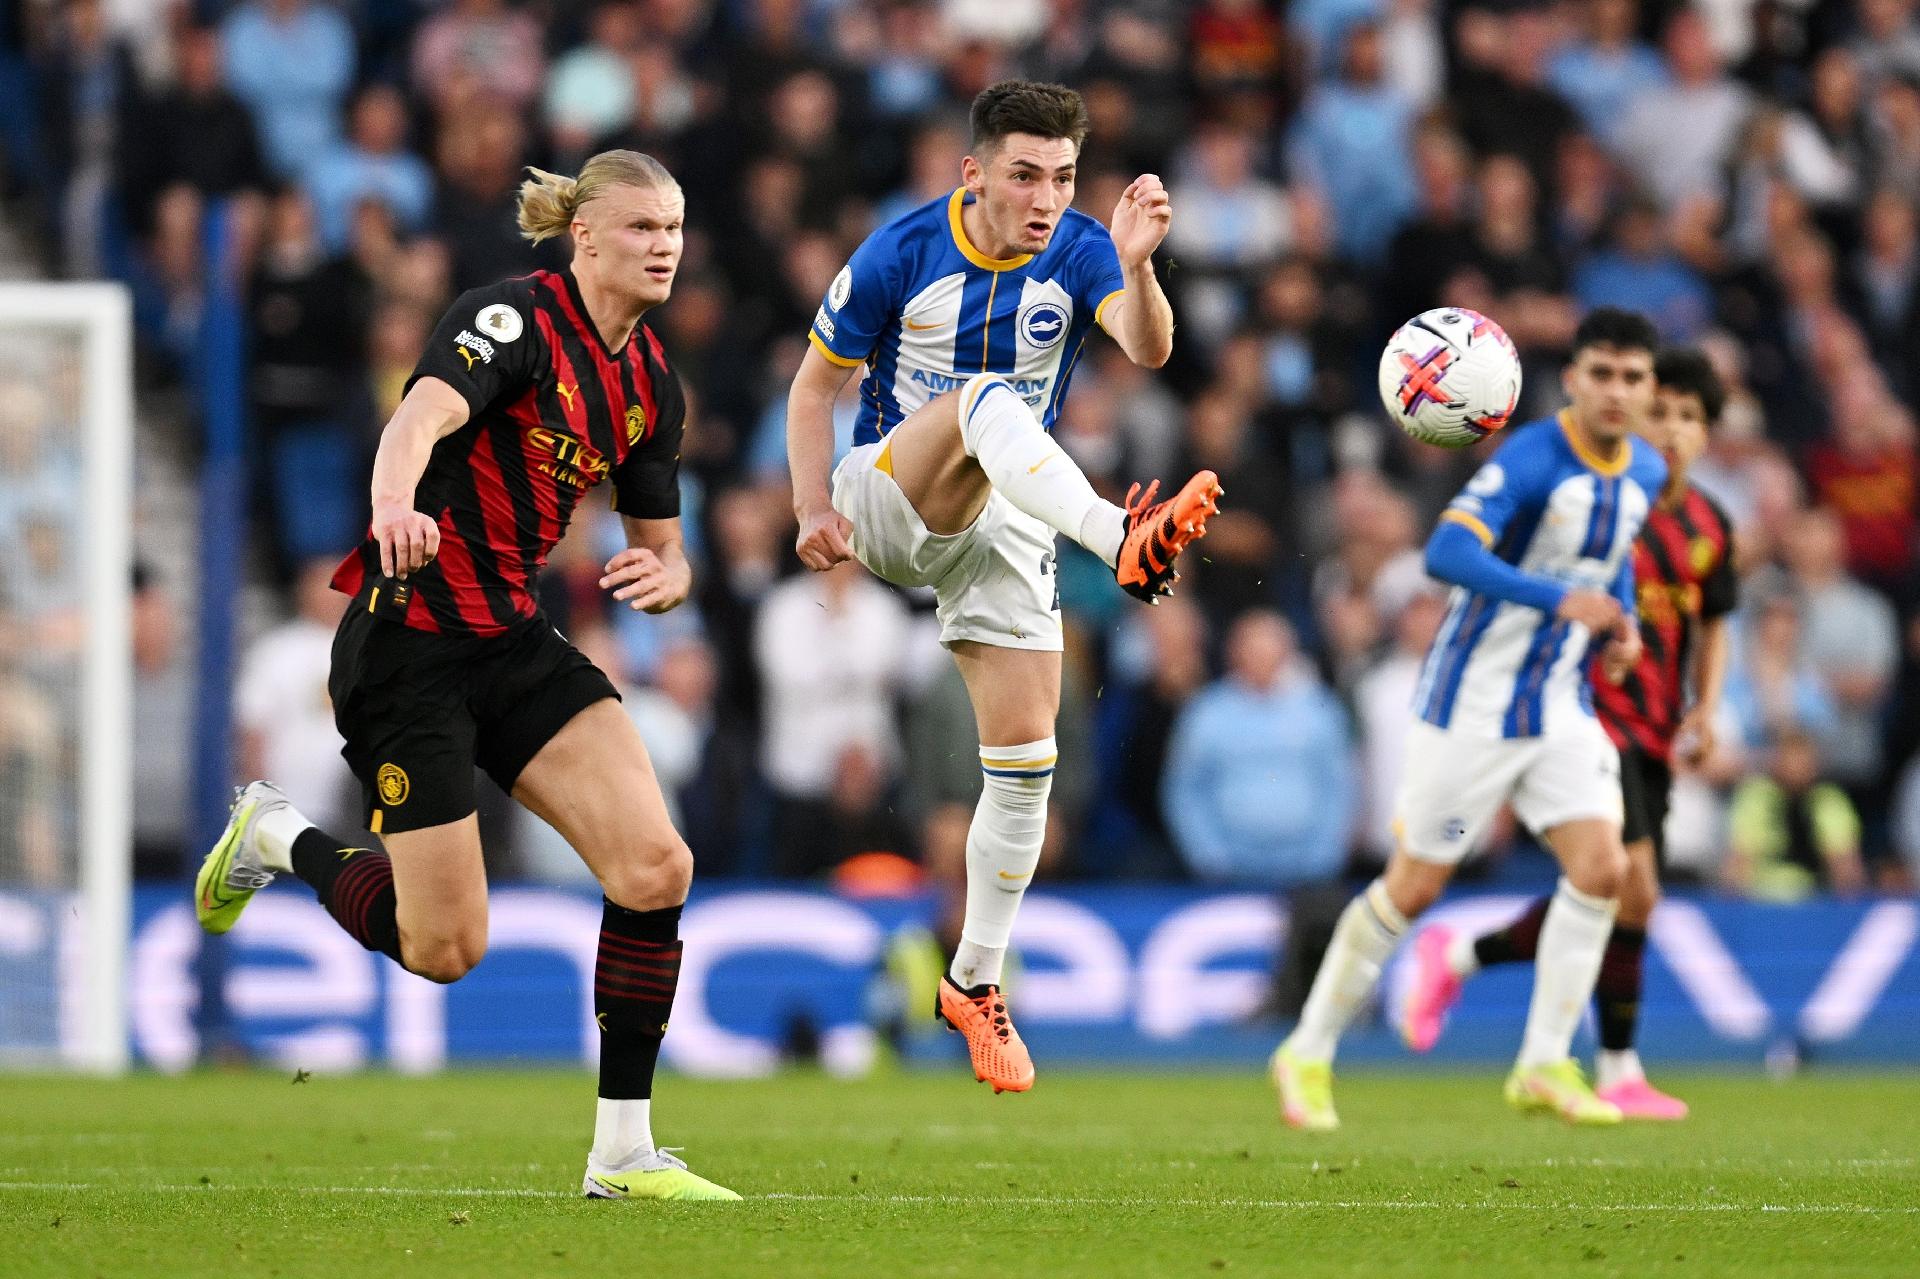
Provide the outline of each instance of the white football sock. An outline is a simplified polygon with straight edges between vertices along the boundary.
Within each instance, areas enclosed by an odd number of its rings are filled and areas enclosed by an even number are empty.
[[[1409,925],[1389,899],[1382,880],[1376,879],[1344,909],[1322,960],[1297,1027],[1287,1041],[1296,1055],[1310,1061],[1332,1061],[1341,1035],[1373,991],[1385,963]]]
[[[1081,544],[1111,567],[1116,563],[1126,528],[1126,511],[1097,495],[1081,470],[1042,427],[1038,418],[1002,375],[985,373],[970,378],[960,390],[960,429],[966,453],[977,460],[996,490],[1018,509]]]
[[[1592,995],[1618,904],[1616,899],[1600,898],[1583,893],[1562,876],[1543,922],[1536,955],[1536,972],[1528,1019],[1518,1064],[1524,1068],[1551,1064],[1569,1058],[1573,1035]]]
[[[291,852],[294,841],[314,825],[292,805],[288,804],[260,814],[254,821],[253,832],[263,863],[275,872],[292,873]]]
[[[1445,955],[1445,961],[1450,971],[1458,978],[1465,979],[1477,973],[1481,967],[1477,954],[1475,936],[1462,932],[1456,932],[1450,940]]]
[[[964,989],[981,984],[999,984],[1015,916],[1039,859],[1046,831],[1047,804],[1057,755],[1055,738],[1014,746],[980,747],[984,786],[967,838],[967,893],[962,938],[949,972],[954,982]]]
[[[1597,1088],[1606,1089],[1622,1084],[1645,1080],[1644,1071],[1636,1050],[1630,1048],[1622,1050],[1600,1050],[1596,1056],[1595,1080]]]
[[[591,1164],[605,1172],[623,1172],[654,1152],[650,1125],[650,1099],[601,1099],[597,1100],[594,1143],[590,1157]]]

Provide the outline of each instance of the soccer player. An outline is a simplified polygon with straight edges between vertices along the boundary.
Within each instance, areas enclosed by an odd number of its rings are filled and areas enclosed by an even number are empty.
[[[1013,920],[1040,856],[1056,750],[1053,733],[1060,700],[1062,637],[1055,572],[1055,533],[1071,537],[1113,567],[1121,587],[1149,602],[1172,587],[1176,557],[1203,530],[1221,492],[1213,472],[1201,471],[1168,501],[1153,502],[1158,483],[1130,492],[1125,509],[1102,499],[1051,435],[1073,367],[1094,324],[1105,328],[1134,362],[1158,368],[1171,352],[1173,317],[1150,260],[1171,224],[1172,206],[1159,178],[1143,174],[1127,186],[1108,229],[1070,207],[1087,117],[1080,95],[1062,86],[1014,81],[992,85],[972,104],[972,153],[962,161],[962,186],[872,233],[833,282],[809,332],[811,346],[789,394],[788,437],[800,560],[820,572],[853,557],[886,581],[934,588],[941,634],[967,685],[977,722],[984,787],[968,834],[966,906],[961,939],[936,995],[937,1015],[966,1037],[975,1074],[998,1092],[1030,1089],[1034,1065],[1011,1021],[1000,986]],[[854,448],[832,472],[832,405],[854,369],[865,364]]]
[[[572,265],[464,293],[438,325],[380,442],[373,469],[371,532],[339,568],[333,585],[353,597],[334,640],[330,690],[347,760],[364,787],[368,826],[385,847],[371,850],[312,826],[270,782],[247,785],[196,879],[198,918],[208,932],[227,932],[256,890],[284,872],[299,876],[354,939],[431,981],[455,982],[482,958],[488,903],[473,791],[475,764],[571,843],[605,890],[593,999],[602,1039],[595,1134],[582,1190],[590,1198],[737,1199],[652,1143],[651,1086],[682,959],[677,927],[693,869],[689,849],[672,827],[645,748],[608,678],[560,634],[538,607],[535,578],[587,491],[608,480],[630,544],[607,563],[601,585],[629,607],[660,614],[683,602],[692,584],[679,526],[678,463],[686,411],[683,393],[643,315],[668,299],[682,250],[684,200],[676,180],[653,158],[626,150],[594,155],[575,179],[536,171],[519,193],[519,227],[531,242],[571,235]]]
[[[1505,800],[1552,851],[1564,871],[1540,926],[1533,995],[1522,1046],[1504,1093],[1517,1108],[1550,1110],[1576,1123],[1618,1123],[1620,1109],[1596,1097],[1569,1053],[1578,1018],[1593,989],[1625,871],[1618,753],[1594,717],[1583,674],[1590,639],[1606,637],[1603,659],[1616,677],[1637,660],[1641,643],[1633,619],[1633,541],[1666,480],[1666,464],[1636,432],[1654,402],[1655,330],[1640,315],[1602,307],[1580,324],[1563,378],[1569,409],[1519,428],[1448,506],[1426,547],[1428,573],[1453,585],[1447,617],[1429,653],[1416,696],[1395,820],[1397,846],[1384,873],[1347,907],[1336,927],[1296,1029],[1270,1061],[1286,1123],[1320,1131],[1337,1127],[1330,1066],[1339,1037],[1372,992],[1384,964],[1413,919],[1435,900]]]
[[[1727,618],[1737,603],[1730,522],[1719,506],[1687,480],[1690,466],[1701,454],[1725,401],[1724,389],[1707,358],[1696,350],[1669,350],[1655,361],[1656,399],[1643,434],[1668,461],[1669,477],[1634,547],[1636,606],[1645,651],[1631,672],[1617,685],[1596,668],[1592,685],[1602,724],[1619,751],[1628,867],[1595,990],[1600,1042],[1595,1074],[1599,1094],[1629,1118],[1680,1120],[1688,1114],[1686,1104],[1649,1085],[1634,1047],[1647,923],[1659,898],[1658,871],[1664,860],[1664,827],[1672,781],[1670,760],[1677,749],[1685,763],[1696,764],[1709,753],[1728,660]],[[1432,1047],[1465,979],[1485,966],[1534,959],[1549,902],[1542,898],[1505,927],[1475,939],[1438,925],[1423,931],[1416,943],[1416,970],[1402,1028],[1409,1045],[1422,1053]],[[1686,688],[1690,676],[1695,692],[1689,707]]]

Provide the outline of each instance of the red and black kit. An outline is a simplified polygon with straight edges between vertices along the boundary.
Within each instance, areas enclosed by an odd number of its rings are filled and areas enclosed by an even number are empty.
[[[1637,614],[1644,650],[1641,660],[1618,686],[1601,677],[1597,655],[1590,682],[1599,718],[1621,754],[1623,797],[1626,803],[1625,841],[1652,838],[1657,848],[1664,848],[1663,829],[1671,780],[1670,759],[1675,735],[1688,704],[1687,680],[1698,623],[1729,614],[1737,604],[1737,580],[1732,561],[1733,545],[1730,521],[1718,505],[1690,484],[1675,505],[1657,502],[1635,544],[1634,557]]]
[[[593,326],[571,272],[541,272],[462,294],[437,327],[408,384],[432,376],[455,388],[469,404],[470,420],[436,445],[416,490],[414,508],[435,518],[441,539],[438,557],[402,582],[380,573],[378,542],[370,536],[337,570],[332,584],[353,598],[335,640],[330,686],[346,758],[364,787],[370,829],[387,834],[457,821],[473,811],[473,766],[478,763],[508,792],[524,765],[582,708],[616,693],[610,681],[556,631],[538,609],[537,576],[587,490],[611,480],[614,510],[637,519],[669,519],[679,515],[678,467],[686,402],[656,338],[642,325],[619,350],[610,350]]]

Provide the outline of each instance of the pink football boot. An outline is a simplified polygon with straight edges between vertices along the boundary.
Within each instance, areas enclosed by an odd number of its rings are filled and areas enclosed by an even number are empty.
[[[1427,1053],[1439,1039],[1447,1014],[1460,998],[1463,982],[1452,971],[1447,961],[1447,953],[1455,934],[1443,925],[1431,925],[1422,930],[1415,941],[1414,954],[1415,970],[1401,1025],[1402,1038],[1412,1050],[1419,1053]]]
[[[1643,1078],[1617,1083],[1611,1087],[1598,1090],[1596,1095],[1618,1107],[1626,1119],[1664,1121],[1676,1121],[1685,1119],[1690,1111],[1687,1104],[1656,1089]]]

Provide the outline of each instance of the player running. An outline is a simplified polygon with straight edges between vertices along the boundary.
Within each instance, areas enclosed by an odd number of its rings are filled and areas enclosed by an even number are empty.
[[[788,438],[801,561],[822,572],[854,556],[886,581],[934,588],[941,634],[967,685],[980,737],[983,788],[967,841],[967,892],[962,938],[937,991],[936,1014],[966,1037],[975,1074],[998,1092],[1030,1089],[1035,1071],[999,988],[1013,921],[1040,856],[1056,750],[1053,733],[1060,700],[1062,635],[1054,570],[1056,532],[1067,535],[1114,567],[1119,585],[1149,602],[1171,588],[1180,551],[1203,532],[1221,491],[1213,472],[1201,471],[1170,500],[1154,503],[1158,483],[1130,492],[1125,509],[1102,499],[1050,435],[1075,362],[1095,323],[1107,330],[1135,363],[1159,368],[1171,353],[1173,316],[1150,263],[1172,220],[1170,200],[1158,177],[1143,174],[1126,188],[1108,229],[1070,207],[1088,118],[1080,95],[1062,86],[1012,81],[986,88],[972,104],[972,153],[962,161],[962,187],[872,233],[834,280],[810,330],[810,345],[788,399]],[[832,471],[832,405],[854,369],[865,364],[854,449]]]
[[[1591,672],[1600,721],[1620,752],[1627,873],[1621,885],[1619,909],[1605,948],[1595,992],[1600,1042],[1595,1074],[1599,1097],[1616,1105],[1626,1118],[1677,1120],[1687,1117],[1687,1105],[1649,1085],[1634,1047],[1647,925],[1657,901],[1675,749],[1691,765],[1709,753],[1728,660],[1727,618],[1737,604],[1730,521],[1716,503],[1687,481],[1690,466],[1704,450],[1725,401],[1724,389],[1707,358],[1694,349],[1663,352],[1655,363],[1657,397],[1643,434],[1668,460],[1669,478],[1634,547],[1638,619],[1645,647],[1639,662],[1617,686]],[[1436,924],[1416,939],[1416,970],[1402,1028],[1409,1045],[1422,1053],[1433,1047],[1464,980],[1484,966],[1534,959],[1549,902],[1542,898],[1506,927],[1474,939]],[[1689,708],[1686,693],[1689,674],[1696,694]]]
[[[462,294],[434,332],[376,452],[369,538],[339,568],[333,585],[353,597],[334,640],[330,690],[347,760],[364,787],[369,828],[385,845],[371,850],[315,828],[267,781],[246,786],[196,881],[198,918],[208,932],[227,932],[255,892],[283,872],[298,875],[351,937],[431,981],[455,982],[481,959],[487,939],[487,896],[473,793],[475,765],[569,840],[605,890],[593,1002],[602,1040],[595,1135],[582,1190],[592,1198],[739,1199],[653,1145],[649,1119],[653,1076],[680,969],[679,919],[693,870],[689,849],[672,827],[646,750],[608,678],[556,631],[538,606],[535,579],[586,491],[609,479],[630,545],[607,563],[601,585],[632,608],[665,613],[688,597],[692,574],[682,549],[677,474],[686,407],[681,389],[643,315],[668,299],[682,250],[684,201],[677,181],[653,158],[626,150],[594,155],[575,179],[537,171],[520,189],[519,227],[531,242],[571,234],[572,264]]]
[[[1347,907],[1336,927],[1298,1025],[1270,1060],[1285,1123],[1322,1131],[1339,1125],[1331,1094],[1331,1063],[1341,1033],[1370,995],[1385,962],[1413,919],[1433,903],[1504,801],[1549,846],[1564,871],[1540,927],[1534,989],[1522,1047],[1504,1093],[1518,1109],[1555,1111],[1573,1123],[1618,1123],[1620,1109],[1596,1097],[1570,1056],[1572,1035],[1593,988],[1625,872],[1618,753],[1593,714],[1583,675],[1590,638],[1609,636],[1602,658],[1616,676],[1638,660],[1641,641],[1633,617],[1633,542],[1668,472],[1657,451],[1635,435],[1654,401],[1654,329],[1639,315],[1602,307],[1580,323],[1562,383],[1572,405],[1560,414],[1521,427],[1448,506],[1426,547],[1427,571],[1455,588],[1417,690],[1396,817],[1397,847],[1384,873]]]

